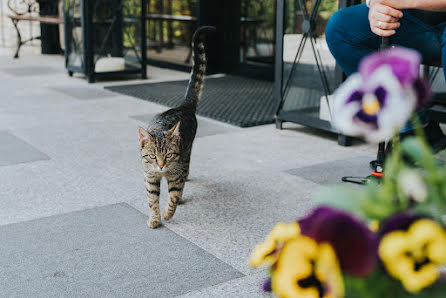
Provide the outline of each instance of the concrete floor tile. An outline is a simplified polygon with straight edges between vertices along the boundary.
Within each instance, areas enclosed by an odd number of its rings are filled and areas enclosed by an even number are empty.
[[[372,171],[369,165],[369,161],[376,159],[376,156],[368,155],[369,156],[364,156],[353,158],[322,163],[306,167],[287,170],[286,173],[300,177],[322,185],[326,185],[344,183],[340,180],[344,176],[354,176],[365,177],[369,175]]]
[[[30,162],[42,160],[47,160],[50,158],[48,156],[24,141],[18,138],[12,134],[6,131],[0,131],[0,166],[4,166]]]

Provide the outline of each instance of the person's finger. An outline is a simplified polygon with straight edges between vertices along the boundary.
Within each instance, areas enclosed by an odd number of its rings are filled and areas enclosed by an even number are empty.
[[[403,17],[403,13],[402,12],[398,10],[385,5],[378,5],[376,9],[378,10],[376,11],[385,15],[391,16],[399,19]]]
[[[392,30],[396,29],[400,27],[400,23],[399,22],[395,23],[389,23],[378,21],[375,23],[375,27],[379,28],[380,29],[388,30]]]
[[[387,23],[395,23],[399,21],[399,19],[394,17],[377,12],[373,15],[373,19]]]
[[[388,37],[393,35],[397,32],[394,30],[386,30],[380,29],[376,27],[372,27],[371,29],[373,33],[374,33],[379,36],[386,37]]]

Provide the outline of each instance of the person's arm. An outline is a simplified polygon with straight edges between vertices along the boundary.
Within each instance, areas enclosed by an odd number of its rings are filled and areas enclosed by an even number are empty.
[[[379,2],[383,4],[400,10],[403,9],[417,9],[431,11],[446,11],[446,0],[371,0],[371,3],[375,2]]]

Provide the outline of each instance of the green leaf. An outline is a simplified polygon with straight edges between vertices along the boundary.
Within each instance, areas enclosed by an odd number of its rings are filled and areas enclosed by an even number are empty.
[[[395,293],[396,294],[402,291],[400,283],[398,281],[391,278],[389,276],[379,269],[374,269],[376,270],[366,277],[361,278],[353,277],[349,275],[344,275],[345,293],[345,298],[391,298],[389,297],[396,298]]]
[[[316,193],[315,197],[315,201],[317,205],[326,205],[330,206],[350,212],[357,214],[361,211],[359,207],[362,202],[367,199],[367,195],[363,190],[359,188],[355,188],[344,186],[331,186],[333,187],[323,189]]]
[[[429,171],[435,169],[435,162],[434,155],[432,151],[425,141],[419,138],[415,137],[408,137],[403,140],[402,144],[402,148],[403,152],[413,159],[417,163],[421,165],[424,168]]]
[[[415,297],[424,298],[442,298],[446,297],[446,280],[438,280],[435,284],[430,287],[427,288],[418,293]]]

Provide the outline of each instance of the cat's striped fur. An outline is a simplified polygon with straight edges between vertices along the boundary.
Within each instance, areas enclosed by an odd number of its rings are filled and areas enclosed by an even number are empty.
[[[197,128],[197,122],[195,114],[202,90],[206,68],[206,58],[204,44],[204,38],[207,33],[213,32],[216,28],[207,26],[198,29],[193,36],[193,66],[191,76],[185,96],[184,102],[178,107],[157,115],[147,129],[139,128],[139,136],[145,181],[145,186],[151,212],[148,224],[152,229],[160,226],[161,218],[159,202],[160,192],[160,183],[163,176],[168,180],[169,200],[163,212],[164,219],[168,220],[174,215],[177,206],[182,200],[184,186],[189,174],[190,155]]]

